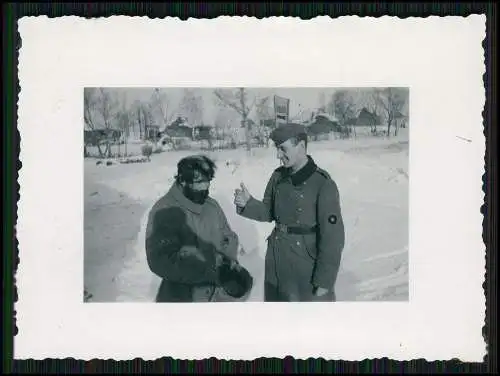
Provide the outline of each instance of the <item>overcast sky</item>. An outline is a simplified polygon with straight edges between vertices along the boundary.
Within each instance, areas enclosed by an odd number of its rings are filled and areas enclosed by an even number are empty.
[[[320,94],[323,91],[327,97],[333,93],[335,89],[329,88],[248,88],[249,95],[256,96],[260,98],[269,95],[277,95],[290,99],[290,116],[294,116],[299,112],[301,108],[314,109],[318,107]],[[218,108],[215,103],[214,88],[191,88],[203,97],[204,113],[204,121],[208,124],[212,123],[215,118]],[[124,88],[117,91],[125,94],[129,104],[136,100],[146,101],[151,98],[152,92],[152,88]],[[184,88],[161,88],[169,97],[174,107],[179,104],[183,96]]]
[[[305,88],[296,88],[279,87],[277,88],[246,88],[249,96],[259,98],[276,95],[290,99],[290,117],[292,118],[298,114],[303,108],[307,111],[318,109],[321,95],[323,92],[327,102],[337,88],[319,88],[315,87]],[[219,107],[216,104],[216,99],[213,93],[215,88],[197,88],[189,87],[203,98],[203,123],[208,124],[213,124]],[[147,88],[112,88],[118,95],[120,99],[126,98],[126,103],[131,104],[134,100],[149,101],[153,93],[153,88],[149,87]],[[172,108],[177,108],[184,94],[184,87],[178,88],[160,88],[168,95]],[[232,88],[234,92],[238,88]]]

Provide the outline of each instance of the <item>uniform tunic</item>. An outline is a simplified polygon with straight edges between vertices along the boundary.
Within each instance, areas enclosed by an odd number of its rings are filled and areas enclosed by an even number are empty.
[[[146,250],[148,264],[152,272],[162,278],[156,300],[158,302],[197,302],[224,300],[228,299],[219,288],[215,288],[217,277],[215,265],[216,252],[221,253],[233,260],[237,260],[238,236],[232,230],[222,209],[216,201],[209,197],[203,205],[196,204],[184,196],[179,186],[175,183],[166,195],[159,199],[155,204],[150,212],[146,232]]]
[[[308,162],[302,169],[292,175],[287,168],[281,167],[274,171],[266,187],[262,202],[251,197],[244,208],[238,208],[238,213],[242,216],[253,220],[269,222],[275,221],[277,225],[267,239],[268,245],[265,263],[265,289],[266,301],[335,301],[334,286],[338,272],[345,241],[344,223],[342,218],[338,188],[328,173],[317,166],[312,158],[308,155]],[[282,224],[291,227],[311,228],[316,226],[316,231],[304,234],[287,233],[279,229]],[[330,290],[325,296],[317,297],[313,294],[314,287],[320,287]]]

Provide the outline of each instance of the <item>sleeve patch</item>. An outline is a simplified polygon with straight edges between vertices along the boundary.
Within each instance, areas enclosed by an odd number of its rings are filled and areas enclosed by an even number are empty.
[[[330,215],[328,218],[328,222],[331,224],[336,224],[337,222],[337,216],[333,215]]]

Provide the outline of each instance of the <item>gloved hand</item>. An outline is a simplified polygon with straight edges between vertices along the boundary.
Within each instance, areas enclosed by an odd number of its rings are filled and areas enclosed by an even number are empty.
[[[240,270],[241,266],[237,260],[234,260],[221,253],[216,253],[216,267],[218,270],[221,266],[225,266],[229,265],[229,267],[232,271],[233,269]]]

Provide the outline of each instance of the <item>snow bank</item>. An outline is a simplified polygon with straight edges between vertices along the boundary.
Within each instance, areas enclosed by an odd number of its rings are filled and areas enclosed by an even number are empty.
[[[320,167],[328,171],[337,183],[341,197],[341,205],[346,226],[347,241],[338,280],[337,293],[340,300],[407,300],[408,289],[408,144],[396,144],[392,141],[377,139],[367,139],[356,143],[350,140],[337,140],[310,144],[310,153]],[[256,199],[261,199],[271,173],[278,165],[274,148],[253,149],[251,155],[241,149],[207,153],[217,161],[218,169],[215,179],[212,183],[211,194],[221,204],[231,226],[239,236],[241,245],[247,253],[240,260],[256,277],[256,287],[249,300],[262,300],[262,288],[266,239],[274,226],[270,223],[260,223],[237,216],[233,202],[234,190],[243,182]],[[144,235],[148,211],[156,200],[168,190],[173,181],[178,160],[189,153],[171,152],[153,156],[151,163],[135,168],[133,173],[125,171],[130,166],[116,166],[113,177],[102,177],[101,183],[107,184],[148,205],[141,222],[141,229],[136,241],[134,257],[127,261],[118,279],[120,283],[118,301],[153,301],[160,280],[150,272],[145,258]]]
[[[134,247],[133,257],[126,261],[120,274],[117,279],[118,288],[119,294],[116,300],[126,302],[154,302],[155,298],[161,279],[151,272],[147,263],[145,247],[145,234],[147,223],[149,213],[154,203],[153,201],[144,213],[141,219],[140,229]]]

